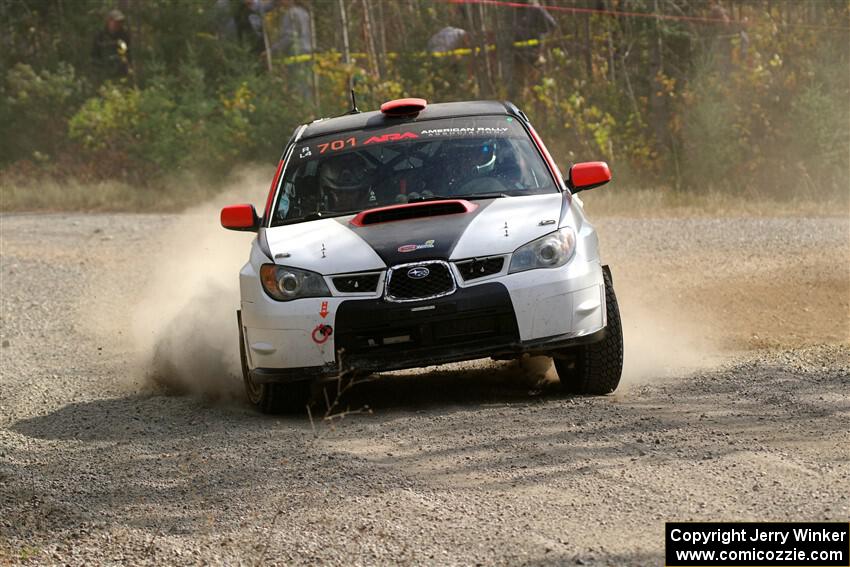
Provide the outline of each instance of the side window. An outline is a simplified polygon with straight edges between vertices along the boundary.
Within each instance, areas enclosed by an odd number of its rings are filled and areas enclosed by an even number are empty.
[[[292,175],[287,175],[281,188],[281,192],[275,216],[279,220],[285,220],[291,218],[298,218],[316,210],[318,196],[317,189],[317,179],[318,161],[307,161],[300,164]]]
[[[276,217],[281,220],[283,220],[287,218],[290,212],[294,190],[294,182],[288,180],[283,183],[280,197],[278,201],[278,207],[276,213]]]

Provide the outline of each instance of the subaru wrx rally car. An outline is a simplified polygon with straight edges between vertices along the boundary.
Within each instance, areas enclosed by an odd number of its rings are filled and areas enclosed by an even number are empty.
[[[421,98],[387,101],[379,110],[314,121],[297,128],[283,153],[261,218],[250,204],[230,206],[220,212],[224,228],[257,232],[247,263],[240,272],[241,308],[237,313],[245,385],[249,400],[266,413],[304,407],[312,383],[347,373],[370,373],[484,358],[509,359],[531,354],[552,356],[563,388],[570,393],[605,394],[614,391],[620,381],[623,348],[620,318],[609,269],[600,262],[596,230],[586,219],[577,192],[606,184],[612,177],[604,161],[573,164],[565,181],[525,114],[509,102],[478,101],[427,105]]]

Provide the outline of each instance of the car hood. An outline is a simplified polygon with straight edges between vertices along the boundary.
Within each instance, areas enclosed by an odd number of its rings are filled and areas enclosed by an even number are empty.
[[[432,259],[454,260],[510,253],[522,245],[557,229],[563,196],[560,192],[541,195],[499,198],[473,201],[475,206],[471,212],[384,222],[362,226],[352,223],[354,216],[317,220],[266,229],[266,239],[276,263],[327,274],[344,273],[381,269],[387,266]]]

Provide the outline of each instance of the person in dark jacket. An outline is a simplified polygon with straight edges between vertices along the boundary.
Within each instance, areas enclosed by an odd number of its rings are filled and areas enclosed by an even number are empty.
[[[223,37],[234,40],[254,54],[261,54],[265,49],[265,41],[263,37],[263,15],[267,10],[266,3],[259,0],[217,0],[216,8],[223,22],[221,30]]]
[[[92,50],[92,61],[104,79],[120,79],[128,76],[131,72],[130,59],[130,34],[125,28],[125,17],[121,11],[114,9],[109,12],[107,16],[105,26],[99,31],[95,37]]]

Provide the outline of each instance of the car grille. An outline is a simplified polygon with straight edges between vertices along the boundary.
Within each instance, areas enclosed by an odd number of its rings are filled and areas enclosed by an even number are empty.
[[[465,281],[471,280],[499,273],[503,268],[505,260],[504,256],[496,256],[487,258],[475,259],[458,262],[456,264],[461,275]]]
[[[380,273],[370,273],[366,274],[352,274],[332,277],[332,280],[334,285],[339,292],[346,293],[363,293],[374,292],[377,288],[380,277]]]
[[[395,266],[390,269],[387,276],[386,293],[386,299],[390,301],[411,301],[439,297],[451,294],[456,290],[456,285],[448,263],[441,261],[430,261]],[[425,275],[414,277],[418,273]]]
[[[424,305],[417,303],[397,303],[376,299],[343,300],[337,309],[334,327],[334,344],[345,367],[356,368],[403,368],[413,361],[415,366],[455,353],[478,351],[484,356],[499,346],[514,345],[520,340],[517,322],[508,290],[502,283],[482,282],[478,285],[457,289],[456,293],[429,301]]]

